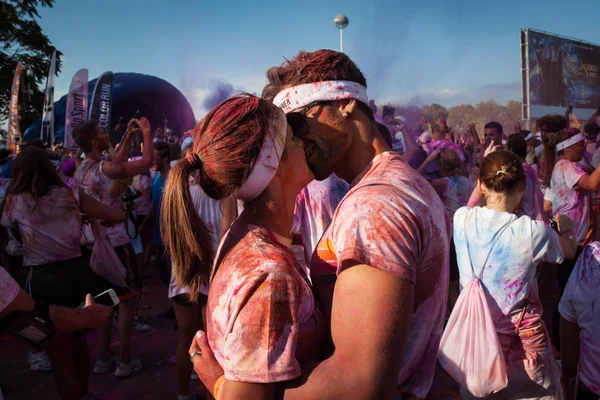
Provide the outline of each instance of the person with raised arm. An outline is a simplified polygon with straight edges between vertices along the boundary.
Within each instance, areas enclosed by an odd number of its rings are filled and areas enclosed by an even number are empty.
[[[86,157],[77,170],[75,175],[78,185],[88,194],[104,204],[118,209],[122,209],[121,200],[120,185],[115,181],[147,172],[152,166],[154,158],[151,125],[145,117],[138,120],[134,119],[129,122],[124,143],[120,148],[113,161],[103,161],[102,154],[110,148],[107,135],[96,121],[83,121],[73,129],[73,140],[84,152]],[[119,311],[119,322],[120,350],[118,358],[112,352],[111,347],[112,317],[99,332],[100,355],[94,367],[94,373],[103,374],[116,368],[115,375],[119,377],[126,377],[142,368],[141,360],[131,357],[131,339],[138,300],[137,296],[141,288],[141,279],[131,241],[123,224],[117,224],[106,230],[109,240],[126,271],[126,287],[115,288],[120,298]],[[144,146],[141,159],[127,162],[118,160],[126,160],[129,153],[131,143],[130,136],[138,127],[142,130]]]

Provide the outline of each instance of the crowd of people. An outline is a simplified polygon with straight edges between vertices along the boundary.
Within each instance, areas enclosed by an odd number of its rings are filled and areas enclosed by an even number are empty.
[[[568,116],[549,115],[538,120],[533,132],[516,127],[509,132],[498,122],[488,121],[480,138],[474,123],[460,133],[451,128],[443,117],[408,127],[388,106],[381,117],[367,96],[367,81],[356,64],[341,52],[323,50],[302,53],[267,72],[268,82],[260,97],[242,93],[222,102],[181,138],[156,136],[146,118],[132,119],[123,130],[123,139],[115,150],[96,121],[83,121],[72,131],[78,150],[47,149],[39,142],[24,143],[16,155],[0,150],[2,169],[2,267],[0,271],[0,318],[16,313],[44,316],[52,331],[42,345],[32,347],[31,359],[48,358],[61,399],[90,398],[88,387],[91,364],[84,328],[98,329],[100,353],[92,372],[126,378],[144,368],[131,345],[132,331],[148,329],[138,317],[144,272],[154,260],[172,308],[179,329],[174,358],[179,400],[194,399],[189,380],[195,374],[215,399],[426,399],[439,364],[455,380],[466,399],[597,399],[600,395],[600,307],[596,308],[600,278],[600,160],[598,112],[582,127],[571,127]],[[113,288],[120,301],[112,310],[85,298]],[[119,350],[111,349],[112,320],[118,323]],[[141,135],[140,150],[132,153],[132,141]]]

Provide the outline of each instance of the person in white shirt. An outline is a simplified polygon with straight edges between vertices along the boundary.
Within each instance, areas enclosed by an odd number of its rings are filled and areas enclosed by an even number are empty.
[[[526,185],[526,177],[521,160],[512,152],[496,151],[485,157],[482,163],[478,185],[486,200],[486,207],[463,207],[454,214],[454,240],[456,248],[461,288],[466,288],[473,276],[472,270],[480,271],[484,267],[481,279],[486,291],[490,312],[503,350],[507,368],[508,386],[496,394],[490,395],[485,399],[562,399],[559,370],[555,360],[546,327],[542,319],[542,308],[538,293],[535,268],[542,262],[557,263],[574,256],[576,247],[571,220],[564,216],[558,216],[560,236],[548,226],[525,215],[519,217],[514,214],[521,201]],[[468,399],[473,399],[466,391],[463,395]]]
[[[600,242],[591,242],[584,250],[578,260],[570,277],[559,305],[561,317],[560,329],[562,356],[562,371],[565,393],[568,393],[567,386],[578,373],[579,383],[577,395],[577,400],[596,399],[600,398],[600,303],[600,293],[597,289],[600,285]]]

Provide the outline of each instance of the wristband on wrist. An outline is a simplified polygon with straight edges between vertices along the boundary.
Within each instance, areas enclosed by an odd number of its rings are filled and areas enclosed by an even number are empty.
[[[213,391],[213,395],[215,399],[216,400],[220,400],[221,398],[222,391],[225,381],[224,375],[221,375],[217,380],[214,385]]]
[[[564,230],[561,230],[560,232],[560,236],[563,236],[567,234],[572,233],[574,234],[574,230],[572,229],[568,229]]]

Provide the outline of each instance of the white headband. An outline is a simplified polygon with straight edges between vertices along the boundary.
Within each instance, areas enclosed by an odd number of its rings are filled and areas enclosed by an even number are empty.
[[[583,133],[578,133],[578,134],[568,139],[557,144],[556,147],[557,152],[565,149],[581,141],[585,141],[585,137]]]
[[[367,92],[365,87],[355,82],[349,81],[324,81],[294,86],[283,90],[276,95],[273,101],[275,105],[283,110],[286,114],[295,110],[306,106],[314,102],[321,101],[328,101],[349,99],[353,99],[368,104]]]
[[[526,136],[525,141],[527,141],[531,140],[534,136],[533,132],[531,132]]]
[[[237,192],[236,197],[241,200],[248,202],[257,198],[267,187],[275,175],[277,171],[287,138],[287,122],[285,118],[281,116],[278,123],[272,126],[265,137],[263,144],[248,178]]]

